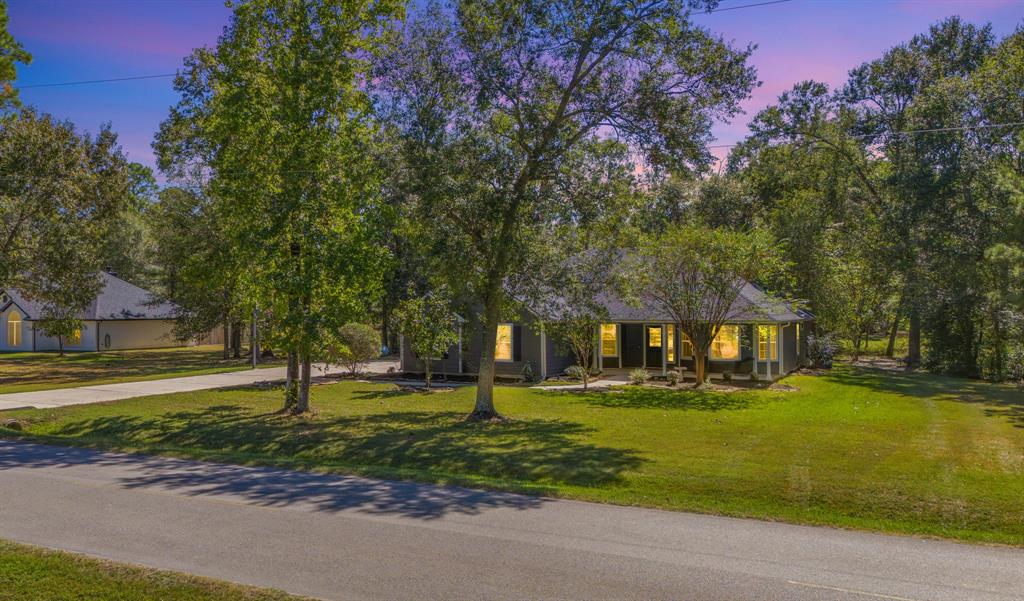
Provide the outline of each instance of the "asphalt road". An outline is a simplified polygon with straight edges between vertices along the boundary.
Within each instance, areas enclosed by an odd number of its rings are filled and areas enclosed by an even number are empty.
[[[123,455],[0,440],[0,538],[91,554],[100,557],[261,586],[328,599],[632,599],[743,600],[1018,600],[1024,597],[1024,550],[983,546],[633,508],[554,500],[472,490]]]

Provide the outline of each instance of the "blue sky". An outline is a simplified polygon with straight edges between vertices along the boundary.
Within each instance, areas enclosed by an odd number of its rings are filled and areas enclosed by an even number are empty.
[[[835,85],[843,81],[849,68],[880,55],[886,49],[908,39],[942,18],[956,14],[975,24],[991,23],[997,35],[1005,36],[1024,23],[1024,0],[793,0],[783,3],[696,16],[697,21],[738,45],[757,44],[753,60],[763,84],[743,106],[748,113],[714,129],[721,144],[742,140],[748,119],[796,82],[813,78]],[[12,33],[34,56],[33,64],[19,71],[19,85],[26,85],[155,74],[173,73],[193,47],[214,44],[230,15],[222,0],[8,0]],[[129,159],[153,165],[150,141],[176,98],[169,78],[147,80],[78,86],[33,88],[22,90],[22,101],[75,123],[81,130],[94,131],[104,122],[111,122]],[[757,3],[765,0],[723,0],[721,8]]]

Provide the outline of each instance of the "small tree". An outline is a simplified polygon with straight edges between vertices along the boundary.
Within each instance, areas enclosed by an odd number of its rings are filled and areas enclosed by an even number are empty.
[[[691,341],[695,358],[696,386],[701,386],[705,379],[705,360],[710,346],[725,323],[757,308],[736,302],[746,282],[766,281],[778,277],[784,266],[773,240],[763,231],[744,232],[690,225],[671,227],[663,233],[646,239],[636,257],[638,268],[632,281],[628,283],[629,295],[658,305],[673,318],[679,328]]]
[[[63,357],[65,342],[69,339],[80,335],[84,323],[78,316],[78,311],[61,307],[51,307],[44,308],[37,326],[44,335],[57,338],[59,350],[59,356]]]
[[[413,297],[399,303],[394,312],[395,320],[411,351],[423,361],[427,389],[431,383],[431,361],[444,355],[450,347],[458,342],[458,332],[455,326],[455,316],[451,309],[450,295],[445,287],[432,294]]]
[[[331,362],[347,367],[351,375],[355,375],[371,360],[379,357],[381,351],[380,334],[370,325],[359,323],[350,323],[343,325],[338,334],[338,344],[332,348],[331,357]]]

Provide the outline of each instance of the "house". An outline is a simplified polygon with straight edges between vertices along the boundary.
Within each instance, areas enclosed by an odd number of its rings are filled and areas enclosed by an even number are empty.
[[[104,271],[101,275],[102,289],[94,300],[78,317],[84,322],[78,334],[63,341],[66,351],[95,351],[155,348],[181,346],[172,335],[173,306],[167,303],[153,304],[153,294]],[[28,299],[17,290],[10,289],[0,292],[0,352],[59,350],[58,340],[44,335],[36,325],[42,314],[42,306]]]
[[[754,370],[765,379],[775,379],[803,365],[806,359],[807,324],[813,320],[813,315],[772,299],[756,285],[745,282],[730,312],[731,317],[711,345],[706,365],[709,376],[717,379],[728,373],[738,379],[748,379]],[[595,334],[598,339],[598,351],[593,367],[607,373],[643,368],[654,374],[664,374],[670,369],[681,369],[686,376],[694,377],[693,349],[686,337],[675,326],[671,317],[655,303],[647,302],[635,307],[610,292],[600,299],[608,313],[608,319]],[[496,375],[508,377],[522,377],[527,370],[542,379],[559,374],[576,362],[571,352],[543,332],[536,313],[526,307],[515,321],[499,325],[496,352]],[[473,332],[472,324],[460,323],[460,343],[451,348],[444,358],[432,362],[432,372],[440,374],[475,375],[483,335]],[[402,371],[416,374],[424,372],[422,360],[412,354],[403,341],[400,354]]]

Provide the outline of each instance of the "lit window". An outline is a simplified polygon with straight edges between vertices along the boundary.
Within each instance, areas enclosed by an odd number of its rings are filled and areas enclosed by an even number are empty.
[[[758,337],[758,358],[763,359],[778,360],[778,355],[777,335],[778,331],[777,326],[757,325]]]
[[[720,329],[718,334],[712,343],[711,348],[711,354],[713,359],[721,359],[725,360],[738,359],[740,350],[739,339],[739,326],[735,325],[723,325]]]
[[[681,332],[680,335],[681,342],[680,343],[680,350],[681,356],[686,357],[692,357],[694,353],[693,352],[693,346],[691,341],[686,334]]]
[[[7,343],[9,347],[16,347],[21,345],[22,339],[22,317],[18,311],[13,311],[8,315],[7,330]]]
[[[800,333],[800,323],[795,324],[796,346],[796,353],[799,357],[801,348]]]
[[[499,324],[497,330],[497,336],[495,354],[495,359],[499,361],[513,361],[513,328],[512,324]]]
[[[616,324],[602,324],[600,327],[601,343],[601,355],[607,357],[613,357],[617,356],[617,328]]]
[[[651,348],[661,348],[662,344],[662,332],[660,326],[648,326],[648,346]]]
[[[73,345],[77,345],[81,343],[81,329],[77,329],[67,338],[67,343]]]
[[[675,334],[674,325],[666,325],[666,358],[668,363],[674,364],[676,360],[675,355]]]

